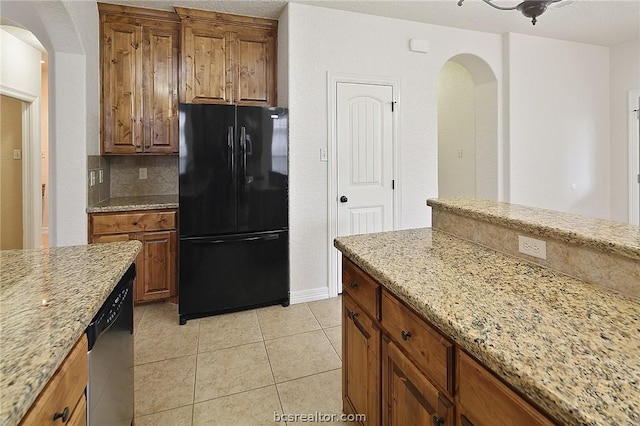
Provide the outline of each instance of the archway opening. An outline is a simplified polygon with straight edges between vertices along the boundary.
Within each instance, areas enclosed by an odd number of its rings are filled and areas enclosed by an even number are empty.
[[[469,54],[462,54],[453,57],[443,66],[438,79],[438,191],[439,197],[456,196],[473,196],[497,200],[499,196],[498,99],[498,87],[495,75],[487,63],[479,57]]]

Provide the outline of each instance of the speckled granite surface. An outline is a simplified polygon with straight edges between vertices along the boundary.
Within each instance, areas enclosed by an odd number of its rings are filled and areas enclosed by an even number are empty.
[[[640,261],[640,227],[613,221],[586,217],[549,210],[475,198],[452,198],[427,199],[427,205],[442,210],[460,214],[466,217],[483,220],[495,224],[521,229],[525,232],[535,235],[554,238],[565,242],[578,244],[591,247],[595,249],[626,256]]]
[[[124,197],[111,198],[94,206],[87,207],[86,212],[91,213],[116,212],[122,211],[143,210],[165,209],[172,208],[178,208],[179,204],[179,195],[158,195],[156,196],[146,196]]]
[[[443,232],[428,229],[402,231],[336,238],[334,245],[368,273],[506,381],[527,395],[562,424],[617,425],[640,425],[640,306],[638,302],[602,288],[491,250]]]
[[[126,270],[132,264],[141,248],[140,241],[110,243],[36,250],[0,250],[0,425],[14,425],[18,423],[86,328]]]

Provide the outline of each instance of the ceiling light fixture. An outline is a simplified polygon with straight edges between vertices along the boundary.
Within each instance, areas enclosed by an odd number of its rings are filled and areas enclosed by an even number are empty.
[[[562,0],[526,0],[515,6],[509,7],[505,7],[499,6],[493,3],[492,0],[482,0],[482,1],[499,10],[518,10],[525,16],[532,19],[532,24],[535,25],[537,21],[537,17],[544,13],[547,8],[550,4],[558,2]],[[464,0],[458,0],[458,6],[462,6]]]

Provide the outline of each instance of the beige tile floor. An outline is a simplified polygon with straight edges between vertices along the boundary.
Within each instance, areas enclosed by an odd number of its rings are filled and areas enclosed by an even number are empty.
[[[284,421],[276,422],[274,413],[303,414],[319,412],[329,414],[341,414],[341,297],[314,302],[294,305],[285,308],[277,306],[187,321],[186,325],[178,326],[177,305],[165,303],[136,307],[134,311],[135,331],[135,422],[137,426],[150,425],[285,425]],[[347,424],[324,422],[320,424]]]

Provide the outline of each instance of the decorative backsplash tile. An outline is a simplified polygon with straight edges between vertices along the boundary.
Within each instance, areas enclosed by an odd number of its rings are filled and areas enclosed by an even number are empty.
[[[103,156],[91,155],[87,157],[87,195],[88,205],[92,206],[110,198],[110,161],[109,157]],[[92,187],[90,184],[90,176],[93,171],[95,175],[95,183]],[[99,178],[101,169],[103,174],[103,180],[101,183]]]
[[[110,158],[110,198],[121,197],[158,195],[170,195],[178,193],[178,156],[115,156]],[[140,179],[140,168],[146,169],[147,179]]]

